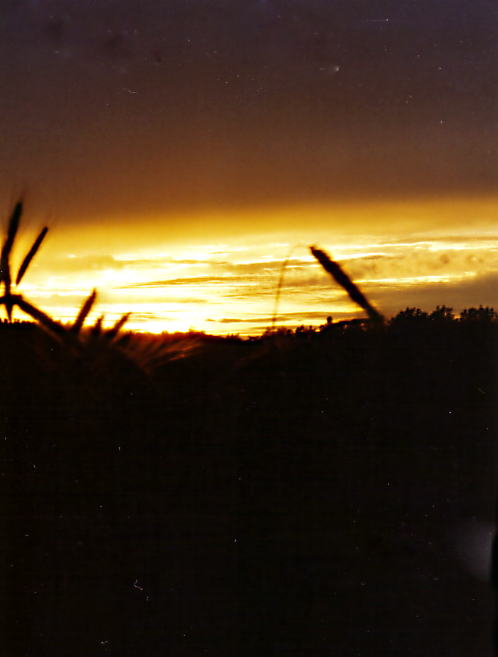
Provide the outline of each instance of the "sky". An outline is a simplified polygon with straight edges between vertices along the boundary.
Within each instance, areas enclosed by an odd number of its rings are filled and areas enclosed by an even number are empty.
[[[14,200],[25,197],[24,231],[18,249],[47,222],[50,234],[19,290],[51,314],[68,321],[94,286],[100,293],[96,311],[111,319],[132,309],[131,327],[154,331],[195,328],[216,333],[261,331],[273,316],[276,291],[283,263],[288,259],[278,311],[282,325],[321,324],[330,313],[335,319],[358,316],[358,311],[313,260],[308,247],[314,243],[339,260],[386,315],[409,306],[453,305],[457,311],[472,305],[498,305],[496,245],[498,154],[498,7],[487,0],[148,0],[5,0],[0,7],[0,121],[0,210],[6,221]]]

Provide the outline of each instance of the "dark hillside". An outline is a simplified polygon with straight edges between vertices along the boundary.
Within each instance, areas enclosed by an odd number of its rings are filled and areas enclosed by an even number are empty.
[[[251,340],[180,339],[176,357],[146,373],[137,363],[132,341],[122,348],[99,345],[76,354],[35,327],[0,325],[0,407],[3,525],[1,654],[10,657],[91,657],[105,653],[116,657],[205,655],[233,656],[293,655],[490,656],[494,601],[486,576],[486,541],[494,523],[498,324],[493,316],[468,314],[458,321],[444,311],[430,316],[402,313],[389,323],[329,325],[319,332],[303,331]]]

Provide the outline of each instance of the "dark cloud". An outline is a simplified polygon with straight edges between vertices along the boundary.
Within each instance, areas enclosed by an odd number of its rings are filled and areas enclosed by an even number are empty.
[[[280,293],[280,299],[281,303],[285,304],[287,299],[293,298],[296,295],[301,295],[303,305],[304,304],[336,301],[346,294],[340,287],[328,281],[324,284],[317,284],[314,279],[304,279],[295,284],[282,286]],[[259,299],[275,299],[277,292],[277,285],[269,285],[263,288],[257,284],[253,284],[251,289],[250,286],[243,289],[233,290],[223,293],[223,298],[230,299],[247,300],[252,288],[253,296]]]
[[[258,273],[266,274],[270,272],[273,273],[280,270],[284,263],[282,260],[265,260],[263,261],[247,262],[243,263],[231,262],[226,261],[214,262],[207,261],[206,264],[221,268],[229,272],[239,275],[255,274]],[[290,259],[285,261],[285,271],[290,272],[300,270],[308,267],[308,263],[298,259]]]
[[[271,0],[264,2],[221,0],[171,2],[115,0],[69,2],[42,0],[6,4],[0,25],[1,112],[4,130],[0,168],[3,194],[23,182],[42,192],[46,204],[79,221],[179,209],[277,204],[343,198],[387,198],[401,195],[470,193],[477,194],[496,191],[498,156],[496,132],[498,45],[498,13],[493,3],[477,0],[430,1],[384,0],[373,4],[358,0],[319,1]]]
[[[158,320],[166,322],[171,320],[172,318],[166,315],[153,313],[154,312],[141,311],[135,312],[135,311],[131,313],[130,320],[137,322],[147,322],[153,320]],[[126,330],[126,324],[125,327]]]
[[[418,285],[414,284],[405,286],[372,286],[372,288],[365,286],[369,296],[387,316],[391,316],[408,307],[417,307],[427,311],[434,309],[438,305],[445,305],[453,308],[457,314],[468,307],[490,306],[498,310],[498,272],[497,271],[453,282],[440,282],[434,283],[426,282]]]
[[[180,261],[165,261],[173,264],[185,262],[209,268],[216,273],[200,276],[177,277],[169,279],[140,282],[127,285],[122,288],[159,287],[171,285],[216,285],[220,284],[233,285],[249,284],[260,285],[270,274],[269,284],[276,286],[278,280],[277,276],[282,265],[282,261],[272,261],[240,263],[235,262],[206,260]],[[285,282],[300,276],[310,266],[296,260],[294,265],[288,264],[285,275]],[[216,274],[219,270],[224,271],[223,275]],[[162,264],[162,259],[158,266]],[[130,266],[134,261],[130,261]]]
[[[208,319],[205,321],[227,324],[231,323],[258,324],[265,326],[272,325],[274,318],[277,323],[286,323],[288,322],[301,323],[305,320],[310,320],[314,321],[323,318],[324,324],[327,316],[325,312],[315,311],[299,313],[285,313],[276,315],[276,317],[270,316],[262,316],[239,318]]]

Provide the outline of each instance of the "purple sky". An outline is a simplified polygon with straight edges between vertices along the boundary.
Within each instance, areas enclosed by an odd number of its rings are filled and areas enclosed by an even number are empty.
[[[20,188],[26,188],[43,210],[55,210],[71,221],[191,209],[242,208],[350,198],[379,199],[497,193],[498,5],[485,0],[333,0],[140,0],[21,0],[2,3],[0,10],[0,111],[2,130],[0,156],[1,192],[7,203]]]

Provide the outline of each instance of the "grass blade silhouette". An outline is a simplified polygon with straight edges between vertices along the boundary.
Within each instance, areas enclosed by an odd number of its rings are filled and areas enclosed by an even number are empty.
[[[7,237],[3,246],[0,258],[0,280],[4,280],[6,287],[10,287],[10,281],[11,283],[10,273],[9,256],[12,249],[15,238],[19,225],[20,219],[22,212],[22,202],[18,202],[15,207],[9,222]]]
[[[273,316],[272,321],[272,331],[274,331],[277,319],[277,314],[279,302],[281,294],[281,290],[283,285],[285,271],[293,253],[297,248],[303,247],[307,248],[307,244],[299,243],[292,247],[283,263],[281,267],[279,280],[276,293],[275,300]]]
[[[371,320],[382,321],[383,317],[369,302],[357,286],[342,269],[339,264],[334,261],[323,251],[314,247],[310,247],[311,252],[324,269],[336,280],[336,282],[344,288],[352,300],[365,310],[368,314]]]
[[[13,302],[24,312],[28,314],[40,324],[44,328],[57,335],[64,333],[65,331],[64,327],[42,311],[27,301],[20,295],[12,295]],[[0,303],[2,303],[4,298],[0,298]]]
[[[18,202],[15,206],[12,215],[10,219],[7,233],[7,237],[3,246],[0,258],[0,281],[3,281],[5,286],[5,295],[6,299],[4,303],[9,320],[12,321],[12,313],[13,303],[11,299],[11,279],[9,258],[17,232],[22,212],[22,202]]]
[[[274,332],[277,318],[277,313],[281,290],[283,283],[285,270],[289,261],[290,256],[288,256],[282,265],[276,294],[275,301],[273,316],[272,321],[272,330]]]
[[[30,250],[24,259],[17,275],[16,281],[16,285],[19,285],[33,258],[37,252],[44,238],[48,231],[48,227],[44,227],[38,236]]]
[[[96,321],[94,325],[92,327],[90,332],[93,337],[100,337],[102,334],[102,324],[104,317],[102,314]]]
[[[70,330],[70,332],[78,334],[96,299],[97,293],[95,288],[90,295],[84,303],[75,320]]]
[[[105,338],[110,341],[114,339],[118,334],[120,330],[128,320],[131,314],[132,313],[126,313],[109,329],[105,333]]]

